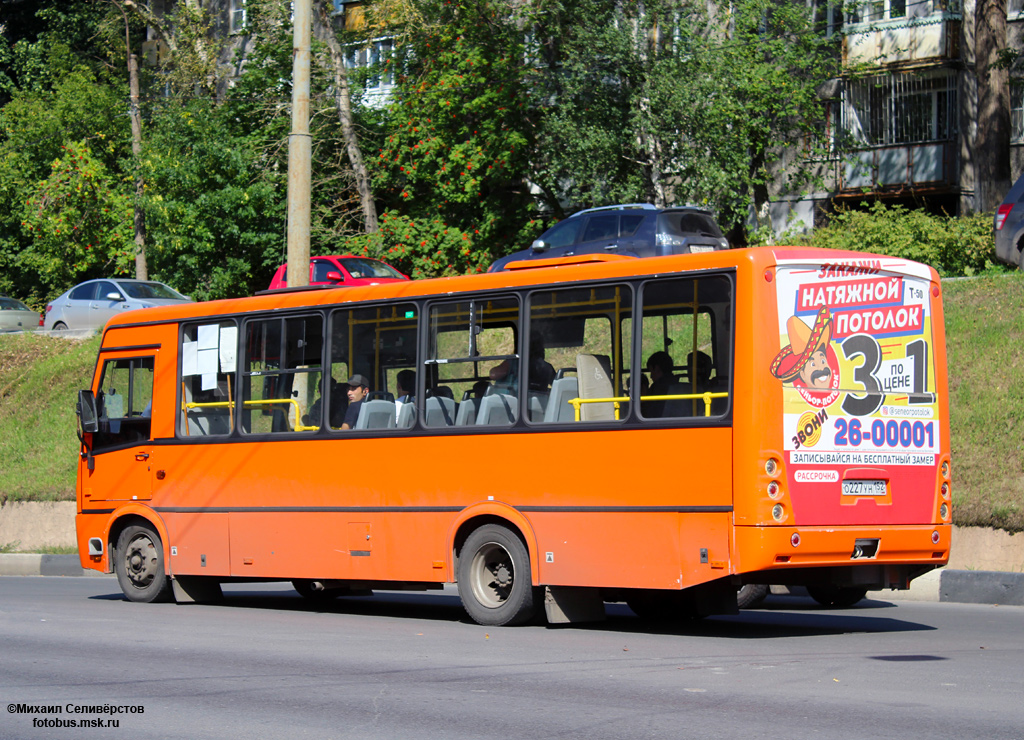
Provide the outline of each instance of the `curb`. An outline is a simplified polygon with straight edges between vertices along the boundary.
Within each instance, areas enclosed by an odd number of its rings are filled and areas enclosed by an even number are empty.
[[[82,568],[78,555],[25,554],[0,553],[0,576],[104,576],[108,575],[94,570]]]
[[[872,591],[867,594],[869,599],[885,601],[922,601],[1024,606],[1024,573],[940,569],[926,574],[914,580],[910,589],[905,591]],[[0,576],[63,576],[110,577],[97,571],[82,568],[78,555],[18,554],[0,554]],[[786,589],[773,590],[774,594]]]

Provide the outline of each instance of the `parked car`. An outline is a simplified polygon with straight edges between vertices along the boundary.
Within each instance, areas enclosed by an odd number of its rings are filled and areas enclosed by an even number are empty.
[[[310,261],[309,285],[330,285],[345,287],[410,280],[407,276],[388,264],[375,259],[350,255],[314,256]],[[276,271],[269,287],[272,291],[287,287],[287,265],[281,265]]]
[[[32,310],[20,301],[0,294],[0,332],[23,331],[34,330],[43,325],[42,316],[37,312]]]
[[[84,282],[72,288],[47,305],[45,315],[45,327],[49,330],[84,329],[100,330],[110,318],[125,311],[164,305],[192,302],[191,298],[184,296],[163,283],[130,279],[97,279]]]
[[[1009,190],[1001,205],[997,208],[994,218],[994,227],[995,249],[997,257],[1002,261],[1024,270],[1024,214],[1024,175],[1022,175]]]
[[[710,212],[696,207],[676,207],[660,209],[650,204],[625,204],[584,210],[574,214],[548,229],[528,249],[503,257],[492,264],[488,271],[497,271],[514,261],[599,253],[644,257],[705,252],[728,249],[728,243]]]

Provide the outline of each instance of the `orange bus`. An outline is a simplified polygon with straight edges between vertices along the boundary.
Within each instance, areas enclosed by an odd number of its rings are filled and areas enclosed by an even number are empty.
[[[638,615],[691,616],[735,612],[737,589],[745,584],[800,584],[842,598],[874,588],[906,589],[913,578],[948,561],[951,534],[949,417],[941,287],[934,269],[897,258],[802,248],[762,248],[647,259],[595,256],[514,263],[504,272],[342,289],[302,289],[126,313],[106,325],[92,386],[79,394],[78,542],[83,567],[115,573],[128,600],[212,600],[227,582],[289,581],[309,599],[390,589],[435,589],[454,582],[469,617],[485,625],[523,624],[542,610],[552,622],[601,618],[605,602],[625,601]]]

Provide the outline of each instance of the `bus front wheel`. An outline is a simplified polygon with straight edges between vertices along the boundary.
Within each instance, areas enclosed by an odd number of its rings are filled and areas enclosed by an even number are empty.
[[[477,529],[469,535],[459,557],[458,572],[458,591],[464,607],[471,618],[479,624],[490,626],[501,626],[522,624],[531,620],[535,614],[540,601],[532,584],[529,555],[525,545],[515,533],[502,525],[488,524]]]
[[[134,525],[126,528],[118,538],[114,565],[119,584],[126,597],[131,601],[147,603],[166,600],[170,593],[170,584],[166,574],[162,543],[157,533],[147,525]]]

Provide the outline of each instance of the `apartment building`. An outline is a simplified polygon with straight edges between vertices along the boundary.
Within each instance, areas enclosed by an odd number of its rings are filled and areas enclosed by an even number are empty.
[[[976,0],[874,0],[845,15],[829,10],[829,32],[842,32],[843,76],[829,85],[829,155],[816,164],[817,186],[814,192],[798,194],[775,190],[770,209],[771,224],[777,233],[789,228],[814,228],[836,205],[881,201],[953,215],[985,210],[978,184],[993,176],[978,160],[978,148],[992,145],[979,129],[979,86],[976,70]],[[1009,157],[1014,178],[1024,169],[1024,88],[1011,86],[1011,143],[1008,151],[994,155]],[[1007,35],[1010,48],[1019,48],[1024,34],[1024,0],[1009,0]]]

